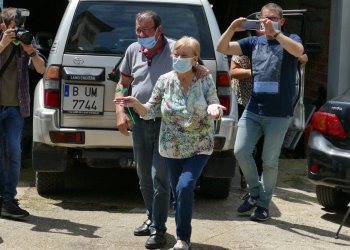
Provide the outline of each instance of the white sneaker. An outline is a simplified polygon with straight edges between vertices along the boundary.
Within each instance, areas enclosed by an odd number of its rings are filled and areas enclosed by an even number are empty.
[[[190,250],[191,248],[191,247],[190,243],[186,242],[187,241],[177,240],[177,242],[172,249],[175,250]]]

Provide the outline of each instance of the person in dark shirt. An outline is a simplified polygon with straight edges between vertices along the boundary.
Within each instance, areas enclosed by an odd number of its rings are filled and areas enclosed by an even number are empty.
[[[252,36],[235,41],[231,41],[233,34],[238,31],[243,31],[242,24],[246,18],[242,17],[234,20],[220,38],[217,45],[217,51],[225,54],[238,55],[245,55],[251,58],[252,68],[252,92],[249,102],[238,123],[238,129],[234,149],[234,153],[247,181],[249,193],[244,202],[237,210],[241,214],[256,208],[250,215],[251,220],[263,221],[269,219],[269,207],[277,180],[279,157],[285,135],[293,116],[293,99],[295,95],[295,88],[298,59],[303,55],[304,49],[300,37],[295,34],[284,34],[281,29],[285,22],[282,8],[273,2],[263,6],[261,10],[262,17],[258,20],[264,26],[265,36]],[[261,136],[265,136],[262,155],[263,167],[263,173],[260,181],[253,155],[255,146]]]
[[[28,68],[34,69],[38,73],[43,74],[45,70],[45,59],[36,48],[34,39],[27,32],[27,37],[22,40],[17,39],[16,34],[16,29],[20,28],[24,28],[25,17],[30,14],[28,10],[11,7],[2,9],[1,18],[0,63],[1,72],[0,79],[0,192],[2,200],[2,206],[1,210],[2,216],[10,217],[14,218],[25,217],[29,215],[27,211],[19,207],[18,201],[15,197],[17,193],[16,188],[19,180],[21,164],[21,148],[22,132],[25,118],[30,116],[30,101]],[[27,13],[24,17],[23,12]]]

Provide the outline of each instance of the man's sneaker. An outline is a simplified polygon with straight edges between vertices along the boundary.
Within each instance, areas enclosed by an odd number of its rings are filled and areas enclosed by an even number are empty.
[[[269,219],[269,213],[268,209],[258,206],[254,212],[250,215],[251,220],[258,221],[265,221],[265,220]]]
[[[15,218],[20,218],[29,216],[29,213],[25,210],[20,208],[19,205],[17,198],[12,200],[7,202],[3,202],[1,212],[2,216],[6,217]]]
[[[238,207],[237,212],[239,213],[243,213],[247,212],[251,210],[255,207],[256,207],[257,201],[257,199],[256,198],[249,195],[244,199],[244,200],[243,204]]]

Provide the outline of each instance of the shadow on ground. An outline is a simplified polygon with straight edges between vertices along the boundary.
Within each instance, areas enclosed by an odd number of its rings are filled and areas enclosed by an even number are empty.
[[[135,170],[111,169],[96,169],[84,167],[67,170],[67,189],[63,194],[41,196],[42,199],[50,200],[50,203],[65,209],[81,211],[105,211],[113,213],[144,213],[144,205],[139,191],[137,174]],[[243,202],[240,198],[245,191],[239,189],[238,176],[233,179],[230,195],[227,199],[209,199],[196,195],[193,219],[217,220],[222,221],[246,221],[250,219],[246,216],[239,216],[236,211],[237,207]],[[291,204],[313,205],[318,202],[313,193],[314,187],[309,183],[304,175],[302,167],[298,166],[291,161],[295,166],[296,170],[291,169],[284,166],[281,170],[279,182],[274,195],[278,198]],[[99,228],[94,226],[70,222],[69,220],[60,220],[34,216],[24,222],[34,224],[33,231],[69,234],[92,238],[96,237],[95,232]],[[321,237],[334,238],[336,231],[332,231],[324,229],[318,227],[317,222],[314,226],[306,225],[299,223],[291,223],[278,219],[281,215],[281,212],[276,204],[272,202],[271,207],[273,214],[272,219],[265,222],[267,224],[272,225],[288,232],[317,240],[322,240]],[[326,212],[320,219],[326,220],[340,225],[345,213],[333,213]],[[30,169],[24,169],[23,173],[26,175],[27,185],[33,185],[33,171]],[[199,249],[227,249],[221,247],[195,243],[192,248]],[[350,236],[340,234],[340,238],[350,242]],[[339,246],[350,247],[350,244],[334,242]],[[168,240],[168,246],[172,241],[175,245],[175,238]],[[294,177],[288,177],[290,173],[294,173]],[[349,220],[345,225],[346,227],[350,226]],[[173,217],[173,213],[169,212],[169,217]],[[171,205],[169,200],[169,211],[171,211]],[[220,211],[216,211],[219,206]]]
[[[14,219],[6,218],[8,219],[16,221],[20,223],[25,223],[33,225],[32,231],[49,233],[58,234],[63,234],[76,236],[80,236],[90,238],[102,238],[99,236],[95,235],[95,233],[100,227],[78,223],[63,219],[56,219],[37,216],[32,215],[28,217],[23,219]]]

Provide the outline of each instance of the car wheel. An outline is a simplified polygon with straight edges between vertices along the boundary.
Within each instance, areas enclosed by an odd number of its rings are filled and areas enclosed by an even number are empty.
[[[228,197],[231,185],[231,178],[214,178],[203,177],[200,181],[199,189],[199,193],[201,196],[209,198],[224,199]]]
[[[317,185],[316,188],[316,194],[318,202],[327,209],[334,210],[342,210],[346,209],[349,202],[349,195],[345,193],[338,189],[325,186]]]
[[[59,193],[63,191],[65,187],[65,173],[63,172],[38,172],[37,170],[36,175],[36,184],[37,192],[40,194],[50,194]]]

